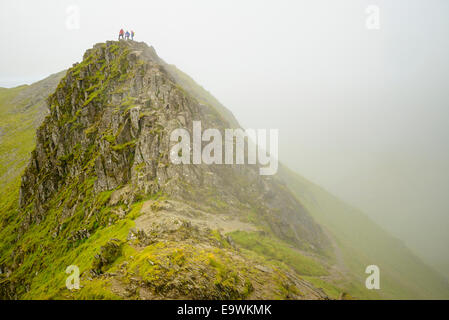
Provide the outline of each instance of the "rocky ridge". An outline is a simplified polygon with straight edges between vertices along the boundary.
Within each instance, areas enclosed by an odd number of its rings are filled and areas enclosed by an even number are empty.
[[[185,90],[173,68],[158,57],[154,49],[143,43],[110,41],[95,46],[86,52],[82,62],[69,69],[53,94],[48,98],[49,114],[37,131],[36,147],[22,177],[17,218],[9,226],[14,233],[7,259],[1,261],[2,269],[7,276],[0,284],[4,298],[45,296],[51,293],[52,297],[82,297],[83,292],[99,292],[106,297],[137,298],[212,298],[216,299],[261,298],[327,298],[323,292],[301,278],[299,271],[285,266],[272,265],[260,257],[253,256],[237,245],[228,233],[244,231],[262,237],[274,237],[298,254],[319,258],[328,255],[329,242],[319,226],[278,178],[260,176],[257,165],[174,165],[169,161],[170,133],[180,127],[191,130],[193,121],[201,121],[203,128],[217,128],[223,130],[234,126],[222,112]],[[87,287],[77,294],[64,292],[60,267],[78,263]],[[23,274],[31,270],[42,274],[41,279],[23,281]],[[41,282],[50,274],[59,274],[51,282]],[[37,250],[45,250],[43,258],[31,253]],[[317,265],[317,271],[308,272],[326,273],[325,269]],[[58,263],[50,265],[55,257]]]

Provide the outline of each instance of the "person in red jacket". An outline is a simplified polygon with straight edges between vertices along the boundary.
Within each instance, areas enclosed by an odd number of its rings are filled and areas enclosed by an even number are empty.
[[[119,39],[124,39],[124,31],[122,28],[119,33],[119,38],[117,39],[121,40]]]

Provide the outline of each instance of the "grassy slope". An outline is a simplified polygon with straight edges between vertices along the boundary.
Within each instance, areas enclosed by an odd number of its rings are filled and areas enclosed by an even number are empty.
[[[367,265],[374,264],[379,266],[381,273],[381,293],[384,298],[439,299],[449,299],[449,287],[446,280],[425,264],[397,239],[393,237],[372,221],[362,213],[334,197],[324,190],[284,167],[281,172],[282,177],[319,223],[323,226],[333,235],[342,251],[345,264],[351,274],[362,283],[367,276],[364,272]]]
[[[43,118],[46,109],[45,102],[46,97],[55,89],[57,84],[66,72],[63,71],[31,85],[25,85],[14,88],[0,88],[0,193],[5,188],[17,187],[21,173],[28,162],[30,153],[34,149],[35,143],[35,132]]]
[[[0,88],[0,195],[0,212],[4,213],[10,209],[17,207],[19,194],[20,181],[20,177],[25,167],[29,160],[31,152],[35,145],[35,136],[36,128],[34,120],[43,111],[37,106],[26,107],[28,99],[23,99],[17,102],[17,97],[30,87],[26,85],[10,89]],[[7,241],[3,238],[0,244],[1,245]],[[2,233],[6,230],[1,230]]]
[[[20,86],[20,87],[9,89],[0,88],[0,188],[4,188],[12,182],[18,179],[18,176],[26,164],[29,158],[29,154],[34,146],[35,127],[33,125],[33,120],[36,116],[37,111],[36,108],[30,108],[21,112],[19,108],[13,104],[12,100],[21,92],[27,88],[27,86]]]

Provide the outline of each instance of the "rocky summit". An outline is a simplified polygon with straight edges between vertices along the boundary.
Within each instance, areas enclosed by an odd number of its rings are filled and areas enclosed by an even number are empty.
[[[133,41],[109,41],[95,45],[85,53],[82,61],[72,67],[33,84],[0,90],[0,299],[350,299],[354,298],[373,299],[448,299],[449,285],[446,280],[417,257],[400,241],[378,226],[362,213],[280,164],[277,175],[262,175],[258,164],[178,164],[172,161],[173,150],[172,132],[181,128],[195,140],[195,124],[200,123],[204,138],[207,129],[216,129],[220,132],[241,127],[231,112],[187,75],[158,57],[153,47]],[[380,268],[380,290],[367,290],[365,268],[374,264]],[[194,158],[196,145],[191,149],[180,149],[177,156]],[[201,149],[207,149],[209,141],[202,141]],[[237,139],[230,144],[237,149]]]
[[[332,250],[329,238],[278,176],[260,176],[258,165],[175,165],[170,160],[170,133],[177,128],[191,130],[193,121],[201,121],[203,130],[210,128],[222,129],[239,127],[231,113],[215,103],[184,74],[158,57],[154,49],[141,42],[109,41],[95,45],[85,53],[82,61],[70,68],[47,100],[49,113],[37,130],[35,148],[21,179],[18,205],[10,204],[2,218],[2,225],[8,235],[1,247],[0,297],[7,298],[171,299],[175,298],[198,299],[328,299],[327,294],[303,278],[328,276]],[[67,290],[66,283],[68,266],[76,266],[80,272],[80,290]]]

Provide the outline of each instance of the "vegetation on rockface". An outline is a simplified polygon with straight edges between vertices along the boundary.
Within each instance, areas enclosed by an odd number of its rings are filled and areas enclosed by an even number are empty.
[[[94,174],[93,169],[97,161],[104,161],[99,148],[98,138],[102,138],[110,144],[117,160],[132,161],[134,142],[122,136],[120,129],[112,136],[107,129],[100,131],[97,117],[108,102],[107,98],[114,92],[118,90],[128,91],[125,82],[133,74],[126,71],[129,65],[128,59],[128,49],[113,45],[108,48],[116,56],[108,64],[103,56],[107,46],[104,44],[85,53],[84,61],[70,69],[57,87],[56,92],[49,97],[50,115],[45,125],[39,128],[38,135],[42,141],[42,148],[36,156],[45,157],[40,160],[49,163],[54,162],[55,152],[59,153],[55,164],[62,169],[57,173],[44,169],[39,173],[35,171],[37,180],[28,182],[37,186],[45,181],[49,189],[46,193],[46,197],[50,196],[60,186],[66,184],[66,178],[70,179],[75,170],[80,179],[85,179]],[[53,132],[59,132],[59,141],[49,140],[44,136],[53,134]],[[26,195],[20,199],[23,206],[34,199]],[[22,185],[22,189],[33,188],[33,185]],[[28,170],[33,174],[34,166],[29,166]],[[117,110],[126,116],[127,110]],[[123,179],[127,179],[126,172]],[[57,120],[55,123],[51,119]]]
[[[32,157],[44,165],[37,168],[29,167],[26,176],[33,182],[19,193],[20,175],[34,146],[35,124],[30,120],[41,111],[42,102],[14,100],[28,88],[0,89],[0,170],[3,180],[0,184],[0,297],[27,299],[148,299],[157,298],[258,299],[337,298],[350,295],[361,298],[396,297],[415,296],[423,286],[419,279],[416,288],[410,288],[407,278],[397,273],[402,262],[422,275],[420,262],[404,254],[405,249],[396,246],[394,264],[382,263],[382,290],[382,297],[363,288],[364,265],[376,262],[371,257],[380,257],[390,243],[387,236],[381,250],[371,253],[378,231],[372,229],[365,238],[363,231],[371,222],[360,222],[361,232],[349,238],[345,208],[338,211],[334,217],[328,217],[337,208],[309,184],[287,181],[301,202],[291,201],[286,185],[266,182],[266,187],[279,193],[263,194],[257,186],[261,182],[242,170],[238,175],[228,170],[168,171],[167,152],[161,141],[167,130],[192,120],[185,110],[214,123],[239,127],[237,121],[219,102],[187,76],[172,66],[163,65],[154,54],[140,45],[132,47],[125,43],[107,42],[87,51],[83,61],[69,70],[49,99],[50,115],[37,132],[38,146]],[[136,227],[144,216],[168,215],[163,201],[176,195],[194,208],[230,218],[237,218],[260,231],[233,231],[227,235],[194,224],[195,211],[188,212],[181,222],[174,220],[168,222],[179,226],[167,229],[156,220],[146,232]],[[335,272],[330,266],[337,263],[337,255],[311,246],[310,240],[320,240],[320,234],[313,223],[306,219],[312,233],[303,230],[302,244],[277,208],[281,207],[295,215],[311,212],[334,234],[343,253],[345,263],[352,273]],[[70,265],[78,265],[81,275],[81,290],[70,291],[65,288],[66,268]],[[272,202],[268,207],[265,198],[277,197],[289,204]],[[160,187],[171,182],[173,194],[164,193]],[[442,292],[435,282],[431,282],[436,297]],[[310,198],[315,196],[324,209],[319,210]],[[155,148],[145,151],[141,139],[143,134],[145,144]],[[196,110],[195,99],[203,103]],[[333,220],[343,217],[340,225]],[[216,185],[233,186],[227,189]],[[108,167],[111,162],[116,170]],[[142,187],[134,188],[143,181]]]
[[[132,274],[139,277],[144,284],[154,292],[169,297],[196,297],[206,299],[242,299],[247,297],[252,291],[251,283],[247,276],[247,268],[243,263],[232,260],[224,251],[217,248],[205,249],[198,249],[196,246],[177,242],[158,242],[139,250],[128,248],[129,252],[120,260],[119,267],[123,267],[123,261],[130,258],[129,254],[132,253],[132,258],[126,266],[127,274]]]
[[[29,213],[20,211],[17,207],[17,197],[13,205],[8,208],[6,214],[2,215],[2,228],[1,235],[3,240],[0,247],[2,254],[0,265],[14,267],[14,273],[5,280],[15,285],[15,295],[24,297],[47,298],[51,296],[52,291],[65,285],[65,268],[70,265],[75,264],[82,269],[90,266],[89,259],[93,259],[98,248],[111,238],[126,238],[128,230],[132,225],[125,221],[114,222],[117,218],[111,211],[115,208],[106,206],[110,193],[101,193],[95,196],[92,192],[93,186],[93,179],[80,183],[74,182],[55,197],[50,204],[44,220],[38,224],[34,224],[20,237],[23,221]],[[84,199],[74,210],[71,216],[65,217],[67,208],[81,195]],[[85,212],[92,214],[86,216]],[[109,223],[113,226],[108,228]]]
[[[81,150],[81,145],[77,144],[67,148],[69,152],[57,158],[57,165],[63,168],[67,168],[79,162],[83,174],[74,176],[67,175],[64,185],[48,203],[45,215],[38,225],[29,223],[34,210],[33,199],[27,199],[25,208],[18,208],[18,170],[2,159],[2,170],[12,171],[17,176],[3,189],[7,191],[0,205],[0,230],[0,253],[1,281],[7,288],[11,283],[15,292],[1,292],[5,297],[41,297],[41,291],[50,296],[54,288],[59,288],[64,284],[60,283],[65,277],[63,272],[68,265],[75,263],[82,267],[84,262],[80,257],[93,258],[95,250],[103,244],[100,235],[107,226],[115,223],[118,218],[114,211],[123,205],[107,206],[107,202],[112,191],[97,194],[93,192],[95,177],[91,177],[94,161],[98,154],[92,143]],[[28,161],[28,153],[34,145],[34,128],[30,125],[33,120],[34,113],[27,112],[22,114],[17,106],[10,105],[12,96],[26,87],[21,87],[11,90],[2,89],[2,110],[5,114],[1,130],[9,130],[2,136],[1,157],[14,155],[17,165],[23,168],[25,161]],[[67,130],[67,137],[78,124],[79,110],[75,112],[72,108],[82,98],[81,93],[65,92],[63,103],[56,104],[58,91],[49,98],[51,111],[57,106],[60,117],[58,126]],[[102,64],[94,77],[84,79],[93,91],[96,85],[96,90],[87,99],[89,103],[100,102],[108,81],[101,72],[106,69]],[[82,73],[91,66],[92,56],[70,71],[68,77]],[[117,65],[110,65],[112,77],[119,77]],[[67,76],[57,88],[61,89],[66,82]],[[108,236],[121,237],[121,235],[107,232]],[[118,232],[122,230],[120,225],[114,230]],[[18,119],[17,124],[11,119]],[[124,231],[126,236],[129,228]],[[51,148],[46,143],[45,148]],[[24,136],[23,141],[18,138]],[[126,57],[126,53],[120,57]]]
[[[38,129],[36,147],[22,180],[20,192],[11,193],[9,199],[1,205],[0,223],[2,227],[0,234],[3,240],[0,245],[0,295],[4,298],[43,299],[76,299],[177,297],[219,299],[322,297],[320,293],[302,286],[294,272],[286,276],[288,268],[254,269],[249,261],[256,261],[262,266],[266,263],[263,259],[241,252],[217,233],[192,229],[188,220],[174,235],[168,231],[146,234],[142,230],[134,231],[135,222],[140,216],[143,205],[151,199],[151,210],[155,213],[162,209],[157,199],[166,196],[157,188],[146,188],[162,183],[158,174],[142,189],[136,188],[140,177],[153,172],[148,163],[155,168],[166,168],[165,159],[167,152],[159,147],[168,123],[165,119],[171,111],[175,116],[181,107],[195,108],[195,101],[170,80],[162,68],[139,61],[139,52],[132,51],[125,45],[111,42],[98,45],[87,51],[83,61],[69,70],[48,100],[50,114]],[[70,265],[79,266],[83,288],[77,292],[68,292],[65,286],[65,269]],[[231,208],[220,195],[220,191],[212,187],[204,207],[227,214]],[[141,131],[149,128],[143,139],[156,142],[157,153],[142,154]],[[214,109],[204,110],[207,121],[220,121],[220,115]],[[145,96],[141,88],[149,80],[150,95]],[[155,121],[158,115],[166,124]],[[237,198],[236,204],[242,208],[241,200]],[[135,157],[140,157],[140,162],[134,163]],[[259,210],[267,213],[267,207]]]

